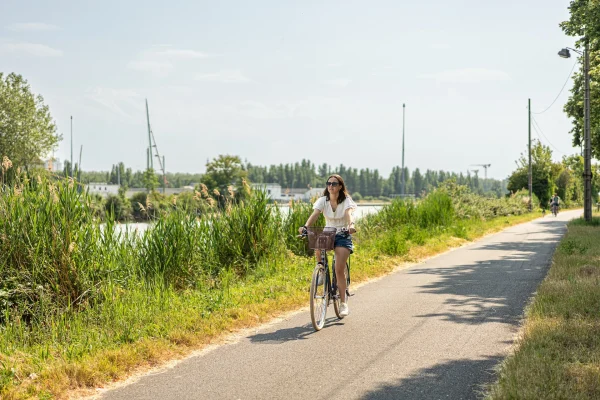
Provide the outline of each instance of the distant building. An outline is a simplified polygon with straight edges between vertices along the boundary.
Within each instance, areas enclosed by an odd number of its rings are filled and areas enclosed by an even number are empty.
[[[254,190],[264,190],[270,199],[278,202],[301,201],[309,202],[314,197],[320,196],[324,190],[323,188],[315,188],[308,190],[301,188],[283,189],[280,184],[274,183],[260,183],[251,185]]]
[[[121,186],[117,184],[99,183],[89,183],[86,188],[90,194],[99,194],[106,198],[110,194],[117,195],[120,187]]]
[[[322,196],[325,189],[323,188],[311,188],[310,190],[305,193],[305,195],[310,202],[310,199],[320,197]]]
[[[265,191],[270,199],[277,200],[281,198],[281,187],[279,184],[275,183],[255,183],[251,185],[251,186],[253,190],[260,190]]]

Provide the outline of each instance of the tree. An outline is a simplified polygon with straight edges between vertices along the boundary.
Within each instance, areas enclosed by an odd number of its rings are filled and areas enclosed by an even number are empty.
[[[247,177],[247,173],[244,169],[240,157],[228,155],[219,155],[219,156],[206,164],[206,172],[203,176],[201,182],[206,185],[212,193],[216,188],[221,193],[226,193],[230,185],[238,189],[242,187],[242,180]]]
[[[576,46],[583,50],[585,37],[589,42],[590,64],[590,107],[592,111],[590,117],[592,155],[598,158],[600,154],[600,115],[594,111],[600,109],[600,85],[594,84],[600,80],[600,0],[572,0],[569,7],[570,19],[561,23],[560,26],[567,35],[577,37]],[[571,95],[564,107],[564,111],[573,121],[572,132],[574,146],[581,146],[583,142],[583,97],[584,93],[583,86],[583,63],[579,63],[580,70],[574,75],[574,81],[571,91]]]
[[[151,192],[155,190],[158,186],[159,184],[158,179],[154,171],[154,169],[150,168],[149,168],[144,172],[143,177],[143,182],[144,186],[147,190]]]
[[[51,117],[48,106],[45,105],[42,96],[33,94],[26,80],[20,75],[12,73],[5,76],[0,72],[0,154],[9,157],[15,165],[29,166],[41,163],[41,159],[54,149],[62,137],[56,134],[56,127]]]
[[[414,181],[414,187],[415,195],[420,198],[423,188],[423,177],[420,172],[419,168],[418,168],[414,171],[412,180]]]
[[[541,206],[545,206],[548,202],[555,188],[554,183],[556,176],[553,176],[552,152],[549,146],[545,146],[537,139],[532,142],[532,191],[541,202]],[[509,178],[507,189],[514,193],[521,189],[528,189],[528,178],[529,168],[528,158],[523,152],[520,158],[516,161],[518,168]]]

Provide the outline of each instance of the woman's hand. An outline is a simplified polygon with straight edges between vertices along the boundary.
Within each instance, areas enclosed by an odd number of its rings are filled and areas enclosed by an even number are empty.
[[[356,230],[354,226],[354,222],[352,222],[348,225],[347,229],[350,234],[352,234],[356,233]]]
[[[304,234],[304,230],[307,228],[304,226],[303,226],[298,229],[298,230],[300,234]]]

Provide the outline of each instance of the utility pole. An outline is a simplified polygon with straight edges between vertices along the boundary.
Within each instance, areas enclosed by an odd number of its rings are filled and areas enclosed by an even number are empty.
[[[82,146],[81,144],[80,149],[79,159],[78,166],[78,178],[77,176],[78,181],[81,181],[81,164],[83,144]]]
[[[529,199],[529,210],[531,213],[533,207],[532,200],[532,171],[531,140],[531,101],[532,100],[528,99],[528,151],[529,157],[528,155],[529,160],[528,177]]]
[[[403,196],[405,193],[405,166],[404,162],[405,150],[405,105],[403,102],[403,123],[402,144],[402,161],[401,182],[401,195]]]
[[[589,57],[589,41],[587,37],[585,38],[584,57],[584,192],[584,217],[585,221],[592,221],[592,203],[591,182],[592,178],[591,165],[591,148],[590,125],[590,81],[589,74],[590,70]]]
[[[73,118],[72,116],[70,117],[71,123],[71,150],[70,169],[70,175],[72,179],[73,177],[73,172],[74,168],[73,163]]]
[[[165,161],[165,157],[163,154],[162,160],[163,178],[163,194],[167,193],[166,192],[166,172]]]

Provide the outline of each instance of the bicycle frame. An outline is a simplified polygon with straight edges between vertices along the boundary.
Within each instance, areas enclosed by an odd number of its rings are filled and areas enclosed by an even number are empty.
[[[326,289],[329,293],[329,297],[328,304],[332,301],[340,297],[340,295],[336,293],[337,285],[337,275],[335,271],[335,254],[333,255],[332,264],[333,266],[331,276],[330,273],[328,259],[326,250],[319,250],[321,253],[321,263],[325,269],[325,281]],[[350,256],[347,261],[348,269],[348,275],[346,278],[348,283],[350,283]],[[346,296],[350,296],[348,288],[346,290]]]
[[[333,263],[332,274],[330,274],[329,263],[329,259],[327,253],[328,249],[332,250],[333,244],[331,235],[327,241],[320,241],[313,237],[315,241],[311,248],[317,252],[317,264],[313,271],[310,289],[310,311],[312,323],[316,331],[322,330],[325,322],[328,306],[333,302],[336,315],[340,319],[345,317],[339,313],[342,307],[342,295],[338,293],[337,276],[335,269],[336,257],[335,250],[333,254]],[[350,295],[349,289],[350,281],[350,264],[348,259],[345,264],[344,277],[347,284],[345,292],[345,303]],[[307,231],[305,228],[304,233],[298,237],[307,237]],[[318,249],[322,246],[326,248]],[[316,247],[313,245],[319,243]]]

